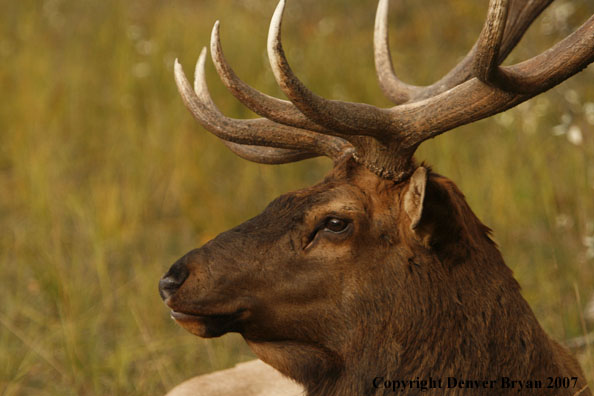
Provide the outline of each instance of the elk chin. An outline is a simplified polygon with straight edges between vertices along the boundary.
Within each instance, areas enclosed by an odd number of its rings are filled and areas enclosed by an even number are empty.
[[[238,332],[241,330],[243,321],[248,315],[246,310],[239,310],[231,314],[209,315],[203,315],[189,314],[175,311],[171,311],[171,316],[173,320],[183,328],[189,332],[201,338],[212,338],[219,337],[230,332]]]

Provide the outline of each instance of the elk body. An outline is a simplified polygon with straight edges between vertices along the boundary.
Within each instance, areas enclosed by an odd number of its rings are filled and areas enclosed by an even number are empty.
[[[180,384],[170,391],[166,396],[225,396],[230,395],[253,396],[303,396],[303,388],[298,384],[292,381],[270,366],[259,360],[253,360],[248,362],[240,363],[232,368],[192,378]]]
[[[387,0],[379,0],[374,43],[376,65],[383,92],[398,105],[387,110],[364,104],[330,101],[314,95],[292,73],[279,40],[284,1],[279,4],[272,20],[267,46],[275,79],[291,101],[275,100],[240,81],[223,57],[217,23],[212,33],[211,54],[220,77],[234,95],[264,119],[235,120],[221,115],[209,96],[204,77],[205,50],[197,62],[195,86],[191,87],[178,62],[174,73],[183,100],[197,120],[242,158],[261,163],[285,163],[321,155],[332,158],[336,166],[320,184],[276,198],[260,215],[224,233],[178,260],[159,282],[160,293],[178,324],[199,337],[217,337],[229,332],[239,332],[259,358],[304,387],[308,396],[380,395],[393,394],[396,380],[402,395],[420,394],[420,381],[431,378],[442,381],[424,393],[431,395],[455,394],[592,395],[576,360],[560,345],[548,337],[538,323],[490,235],[490,230],[475,216],[455,184],[412,159],[416,148],[425,140],[459,126],[508,109],[548,89],[588,66],[594,59],[594,15],[575,32],[544,53],[514,66],[499,66],[550,0],[491,0],[486,23],[474,48],[451,72],[434,85],[419,88],[399,81],[393,72],[387,38]],[[575,378],[569,387],[547,389],[547,377]],[[449,387],[448,378],[456,378],[457,386]],[[522,382],[510,387],[505,378]],[[530,389],[538,380],[543,388]]]

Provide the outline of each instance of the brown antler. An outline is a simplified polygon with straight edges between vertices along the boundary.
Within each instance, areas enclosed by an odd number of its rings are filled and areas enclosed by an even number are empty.
[[[374,43],[376,68],[380,85],[385,95],[397,104],[426,99],[446,91],[466,81],[474,76],[477,54],[479,43],[484,42],[482,35],[478,41],[460,63],[453,68],[450,72],[437,82],[427,87],[417,87],[403,83],[395,75],[389,48],[388,27],[388,8],[389,0],[380,0],[376,16]],[[510,0],[507,13],[508,19],[504,27],[499,50],[493,52],[498,52],[497,64],[502,63],[519,41],[531,24],[553,0],[528,1],[522,0]],[[495,11],[490,7],[488,16],[495,16]],[[485,27],[493,26],[487,20]],[[500,11],[502,7],[497,7]]]
[[[175,79],[180,93],[185,104],[197,120],[208,130],[226,142],[227,147],[243,158],[256,162],[265,163],[284,163],[296,161],[321,155],[328,156],[336,161],[352,147],[347,142],[339,138],[279,124],[267,119],[238,120],[226,117],[219,111],[210,96],[205,80],[205,67],[206,47],[201,53],[196,66],[194,91],[184,73],[181,66],[176,59],[175,66]]]
[[[534,20],[553,0],[491,0],[486,22],[477,42],[463,60],[446,76],[432,86],[420,87],[404,84],[395,75],[389,51],[387,22],[388,0],[379,0],[374,41],[376,66],[380,85],[387,96],[400,105],[385,110],[366,104],[327,100],[316,95],[305,87],[293,73],[285,57],[280,38],[285,0],[281,0],[272,18],[268,41],[268,52],[275,78],[290,102],[271,97],[250,87],[239,79],[224,59],[216,23],[211,38],[211,51],[214,63],[223,82],[237,98],[249,108],[267,119],[247,120],[232,120],[221,115],[208,94],[203,72],[204,52],[196,76],[196,94],[191,90],[180,65],[176,63],[176,79],[186,103],[196,118],[220,138],[237,144],[250,145],[250,149],[231,146],[242,157],[261,162],[289,162],[317,155],[327,155],[335,160],[351,150],[354,158],[382,177],[400,180],[413,170],[413,153],[422,142],[454,128],[501,112],[547,90],[586,67],[594,60],[594,16],[590,17],[579,29],[549,50],[522,63],[503,67],[499,66]],[[257,145],[275,147],[274,151],[258,151]]]
[[[220,41],[219,28],[219,21],[217,21],[212,29],[210,48],[213,62],[221,80],[234,96],[251,110],[261,116],[279,123],[322,133],[328,134],[332,132],[316,124],[309,119],[294,106],[291,102],[275,98],[265,94],[251,87],[240,80],[225,59]]]

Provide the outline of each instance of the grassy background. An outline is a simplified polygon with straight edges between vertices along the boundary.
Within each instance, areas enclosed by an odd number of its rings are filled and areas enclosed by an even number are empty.
[[[258,213],[275,195],[315,183],[330,168],[327,159],[274,167],[251,164],[237,158],[196,125],[178,97],[171,73],[176,56],[190,70],[216,19],[221,19],[222,39],[229,60],[242,78],[263,91],[280,96],[265,58],[266,28],[276,2],[267,0],[216,0],[173,1],[153,0],[0,0],[0,297],[0,394],[5,395],[158,395],[188,377],[229,366],[252,355],[241,339],[233,335],[206,341],[191,336],[171,321],[157,293],[157,281],[175,259],[222,231]],[[594,326],[585,322],[582,312],[594,289],[594,71],[592,67],[559,87],[503,115],[462,128],[425,144],[418,154],[458,184],[481,219],[494,229],[495,237],[541,323],[553,337],[563,340],[588,333]],[[387,106],[374,77],[371,46],[375,0],[290,1],[283,35],[288,56],[299,76],[320,95]],[[397,71],[404,80],[426,85],[443,75],[473,43],[482,24],[487,1],[393,0],[391,37]],[[594,13],[594,3],[588,0],[561,1],[540,18],[508,62],[519,61],[547,48]],[[209,81],[214,98],[225,113],[237,117],[253,116],[225,91],[208,64]],[[594,381],[594,349],[578,352],[583,367]]]

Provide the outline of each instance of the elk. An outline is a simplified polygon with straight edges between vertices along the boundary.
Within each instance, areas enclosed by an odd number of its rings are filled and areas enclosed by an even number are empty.
[[[434,85],[419,87],[399,81],[393,69],[387,34],[388,0],[379,0],[374,35],[375,65],[382,90],[396,105],[390,108],[325,99],[308,90],[292,72],[281,45],[281,23],[286,0],[281,0],[271,21],[267,48],[274,77],[290,101],[275,99],[241,82],[225,59],[220,42],[218,21],[211,34],[210,52],[218,74],[231,93],[262,118],[242,120],[225,117],[211,99],[205,79],[206,47],[198,59],[193,88],[176,60],[174,75],[182,100],[195,118],[236,154],[247,160],[267,164],[288,163],[318,156],[330,157],[335,166],[320,184],[278,197],[260,214],[181,257],[159,281],[159,291],[177,324],[204,339],[237,331],[260,359],[304,387],[307,396],[414,394],[549,395],[592,395],[577,361],[562,346],[547,336],[520,292],[520,287],[490,236],[490,231],[475,215],[454,183],[413,158],[419,144],[447,131],[506,110],[549,89],[587,67],[594,59],[594,16],[551,49],[513,66],[500,66],[534,20],[553,0],[490,0],[486,20],[477,42],[459,64]],[[548,378],[570,378],[570,386],[548,388]],[[423,391],[423,380],[441,380]],[[513,387],[505,379],[516,380]]]

